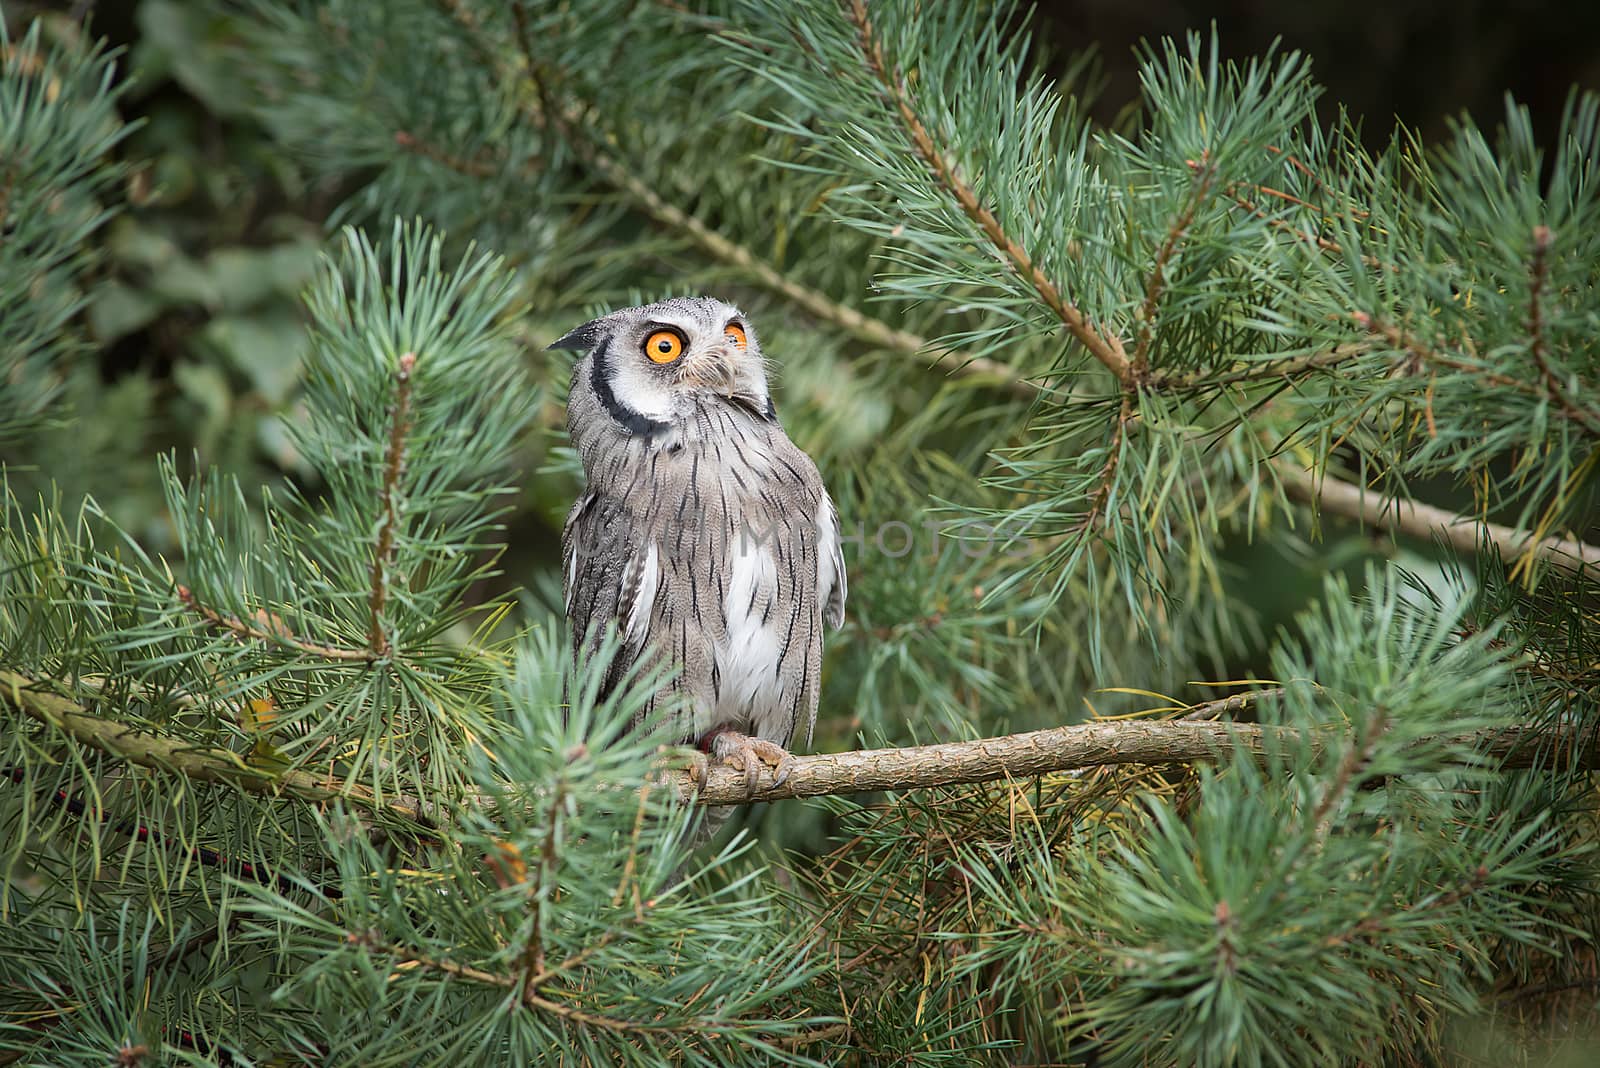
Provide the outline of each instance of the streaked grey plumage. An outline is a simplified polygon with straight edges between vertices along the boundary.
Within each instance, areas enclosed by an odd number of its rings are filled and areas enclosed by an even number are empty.
[[[680,298],[612,313],[576,329],[551,346],[584,351],[573,372],[567,427],[586,474],[586,489],[571,511],[562,536],[566,613],[577,644],[594,644],[607,623],[615,622],[624,650],[608,669],[607,689],[635,664],[671,663],[681,669],[669,686],[686,697],[690,711],[680,716],[679,738],[690,745],[717,731],[712,753],[756,776],[759,759],[778,765],[802,721],[809,742],[818,704],[823,624],[842,625],[846,585],[836,511],[813,462],[784,434],[768,394],[765,365],[754,331],[738,309],[711,298]]]

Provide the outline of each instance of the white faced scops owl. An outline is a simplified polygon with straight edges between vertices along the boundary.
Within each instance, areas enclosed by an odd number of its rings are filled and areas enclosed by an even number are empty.
[[[743,771],[753,789],[763,762],[773,766],[778,784],[788,775],[786,748],[803,723],[808,744],[818,707],[823,624],[841,626],[847,587],[836,510],[812,460],[785,435],[770,397],[765,364],[754,329],[734,306],[704,297],[673,299],[614,312],[574,329],[550,347],[584,352],[574,368],[568,407],[568,432],[586,473],[586,489],[570,511],[562,536],[565,608],[577,647],[595,648],[608,623],[614,623],[623,645],[601,685],[604,694],[633,666],[671,665],[679,670],[667,687],[686,699],[675,725],[681,741]],[[654,715],[659,693],[642,715]]]

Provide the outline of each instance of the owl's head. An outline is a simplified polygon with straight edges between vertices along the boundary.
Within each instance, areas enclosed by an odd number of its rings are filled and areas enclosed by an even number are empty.
[[[571,330],[549,347],[586,352],[575,369],[572,387],[574,400],[591,392],[603,411],[629,433],[646,434],[664,430],[690,417],[699,404],[718,397],[766,420],[775,418],[768,390],[766,368],[753,327],[737,307],[709,297],[687,297],[616,311]]]

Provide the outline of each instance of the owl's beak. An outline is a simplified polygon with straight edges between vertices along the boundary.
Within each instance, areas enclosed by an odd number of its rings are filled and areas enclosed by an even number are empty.
[[[730,353],[726,348],[720,346],[705,352],[698,357],[684,362],[682,381],[686,384],[703,387],[725,395],[733,393],[737,388],[737,377]]]

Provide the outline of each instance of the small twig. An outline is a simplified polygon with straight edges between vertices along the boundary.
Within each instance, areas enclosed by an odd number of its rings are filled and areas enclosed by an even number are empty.
[[[1560,570],[1575,575],[1588,570],[1600,571],[1600,548],[1575,539],[1551,537],[1536,541],[1528,531],[1460,515],[1436,507],[1368,491],[1361,486],[1325,475],[1319,479],[1299,467],[1283,461],[1274,461],[1271,468],[1291,497],[1378,528],[1423,539],[1441,537],[1457,551],[1473,555],[1480,547],[1480,538],[1486,536],[1508,562],[1530,555]]]
[[[553,979],[567,973],[581,965],[617,940],[621,934],[621,928],[614,928],[607,931],[584,948],[558,963],[546,966],[542,970],[527,977],[523,983],[524,990],[531,990],[535,991]]]
[[[1089,509],[1073,529],[1073,535],[1085,532],[1093,533],[1093,526],[1103,515],[1113,489],[1126,443],[1126,430],[1133,416],[1131,391],[1124,391],[1106,458],[1097,477],[1097,484]]]
[[[346,937],[349,942],[397,958],[394,971],[404,971],[419,968],[504,989],[518,989],[523,982],[519,977],[492,973],[479,968],[436,959],[409,951],[399,946],[381,943],[371,936],[358,932],[349,932]],[[703,1033],[714,1029],[714,1021],[694,1020],[681,1025],[651,1024],[599,1015],[532,993],[525,993],[522,999],[528,1007],[542,1010],[583,1025],[621,1034]]]
[[[1537,366],[1550,398],[1557,402],[1569,417],[1582,425],[1592,434],[1600,435],[1600,414],[1581,404],[1568,390],[1550,361],[1545,333],[1545,318],[1542,298],[1548,275],[1548,255],[1553,239],[1549,226],[1539,225],[1533,229],[1533,242],[1529,268],[1530,283],[1528,328],[1529,334],[1529,352]]]
[[[349,662],[370,662],[374,657],[370,651],[339,648],[299,638],[276,616],[262,610],[257,613],[257,619],[266,626],[257,626],[233,616],[221,613],[199,602],[192,590],[181,584],[176,587],[176,593],[185,606],[211,624],[231,632],[241,639],[259,641],[287,646],[304,653],[328,659]]]
[[[773,1044],[782,1048],[797,1049],[820,1042],[842,1040],[852,1033],[852,1027],[847,1021],[823,1026],[811,1031],[803,1032],[773,1040]]]
[[[612,900],[612,907],[620,906],[625,897],[625,890],[632,890],[636,914],[643,912],[635,884],[638,850],[646,816],[648,799],[652,786],[648,781],[640,792],[634,823],[630,838],[631,846],[616,890]]]
[[[1497,1000],[1521,1000],[1544,997],[1554,994],[1564,993],[1580,989],[1588,990],[1600,986],[1600,976],[1591,976],[1563,982],[1550,982],[1529,986],[1504,990],[1493,995]]]
[[[1216,719],[1222,716],[1235,714],[1253,706],[1264,699],[1281,696],[1285,691],[1283,686],[1243,692],[1192,706],[1180,716],[1178,720],[1191,722]]]
[[[110,826],[113,831],[136,841],[181,850],[200,864],[243,877],[265,885],[271,885],[286,893],[300,889],[298,884],[282,875],[270,872],[265,867],[246,860],[229,857],[211,848],[195,844],[165,834],[131,818],[117,819],[108,811],[98,805],[93,806],[63,789],[56,789],[48,798],[75,816]],[[28,786],[28,778],[26,768],[14,767],[0,771],[0,781]],[[338,888],[331,888],[325,891],[329,897],[338,897]]]
[[[523,952],[524,974],[522,993],[524,1001],[530,1002],[538,993],[546,968],[544,943],[545,893],[554,895],[556,891],[555,869],[557,864],[556,841],[566,799],[565,784],[559,781],[552,792],[547,811],[548,826],[541,847],[539,863],[529,895],[532,905],[533,915],[531,919],[529,941]]]
[[[1165,287],[1165,273],[1170,261],[1192,224],[1199,209],[1209,194],[1216,177],[1216,167],[1205,153],[1192,167],[1194,178],[1190,196],[1182,212],[1174,218],[1155,257],[1147,280],[1145,296],[1141,311],[1134,354],[1132,358],[1132,370],[1135,377],[1142,377],[1148,368],[1149,353],[1154,335],[1154,326]]]
[[[1045,305],[1056,315],[1076,339],[1127,388],[1134,380],[1133,367],[1118,336],[1098,331],[1079,308],[1065,298],[1027,251],[1009,235],[991,210],[980,202],[973,188],[960,178],[953,163],[944,155],[912,105],[900,76],[891,71],[876,37],[863,0],[845,0],[865,61],[874,77],[881,84],[886,100],[895,108],[916,152],[938,182],[954,197],[964,213],[1007,260],[1016,275],[1033,288]]]
[[[1294,154],[1284,152],[1281,148],[1270,144],[1265,147],[1269,153],[1280,156],[1297,171],[1314,183],[1321,192],[1333,199],[1336,195],[1320,177]],[[1361,208],[1348,207],[1347,209],[1353,217],[1365,220],[1371,217],[1371,212]],[[1310,204],[1295,198],[1291,198],[1313,210],[1321,210]],[[1287,194],[1276,194],[1282,196],[1287,196]]]
[[[1270,216],[1253,202],[1236,192],[1234,187],[1230,186],[1226,196],[1255,217],[1261,219],[1276,230],[1289,232],[1307,244],[1312,244],[1322,251],[1335,255],[1343,255],[1343,248],[1334,241],[1298,228],[1286,220]],[[1364,265],[1374,269],[1386,269],[1397,273],[1400,268],[1391,264],[1386,264],[1369,253],[1361,257]],[[1264,186],[1256,186],[1263,194],[1272,195],[1297,203],[1303,203],[1290,196]]]
[[[381,492],[382,513],[372,567],[369,600],[370,621],[369,634],[369,656],[376,660],[392,654],[392,645],[383,627],[382,615],[388,595],[389,573],[394,561],[396,531],[399,525],[399,505],[400,483],[404,473],[406,437],[410,428],[410,409],[412,393],[412,374],[416,361],[415,353],[407,352],[399,358],[395,374],[396,392],[389,416],[389,438],[386,451]]]
[[[418,968],[505,989],[515,989],[519,981],[513,976],[496,974],[474,967],[436,959],[407,951],[397,946],[381,944],[358,932],[347,932],[346,941],[351,944],[358,944],[377,952],[381,952],[399,958],[392,970],[402,972]]]
[[[1349,742],[1339,763],[1333,780],[1328,785],[1312,814],[1311,825],[1320,830],[1333,807],[1345,795],[1357,773],[1370,763],[1376,743],[1388,731],[1388,717],[1382,707],[1374,710],[1361,732]]]
[[[1263,220],[1275,229],[1289,231],[1306,243],[1313,244],[1322,251],[1343,256],[1343,249],[1337,243],[1318,235],[1297,228],[1284,219],[1273,218],[1251,201],[1237,192],[1241,185],[1247,185],[1262,194],[1308,210],[1322,213],[1323,209],[1289,193],[1261,184],[1235,182],[1229,184],[1224,194],[1255,217]],[[1287,161],[1326,192],[1327,188],[1320,178],[1293,155],[1286,155]],[[1374,256],[1363,254],[1362,261],[1366,266],[1376,269],[1386,269],[1398,273],[1397,265],[1385,264]],[[1351,214],[1358,218],[1369,218],[1370,212],[1351,208]],[[1282,150],[1269,145],[1267,151],[1283,156]],[[1188,161],[1189,168],[1198,171],[1200,164],[1195,161]]]
[[[1401,907],[1398,911],[1399,915],[1409,916],[1428,911],[1448,908],[1480,890],[1487,884],[1490,873],[1486,866],[1478,865],[1464,883],[1451,890],[1431,895],[1418,902]],[[1330,948],[1345,945],[1359,938],[1366,938],[1383,933],[1389,926],[1391,917],[1387,914],[1379,913],[1362,919],[1345,931],[1328,937],[1324,944]]]
[[[1502,374],[1435,349],[1399,327],[1364,312],[1353,312],[1351,319],[1368,332],[1381,337],[1393,348],[1406,354],[1409,360],[1419,368],[1426,363],[1470,374],[1480,379],[1485,384],[1514,390],[1538,399],[1548,399],[1544,391],[1534,383]],[[1571,416],[1563,411],[1563,416]]]
[[[1147,383],[1150,389],[1160,391],[1179,389],[1200,391],[1233,384],[1256,384],[1281,381],[1289,383],[1308,373],[1334,367],[1372,351],[1372,346],[1364,342],[1351,342],[1338,345],[1328,350],[1307,355],[1259,362],[1238,371],[1197,376],[1168,376],[1159,370],[1152,372]]]
[[[418,138],[407,130],[397,130],[393,136],[396,144],[419,156],[430,160],[448,169],[474,177],[485,178],[497,175],[502,170],[495,160],[485,158],[469,159],[446,154],[435,146]]]

